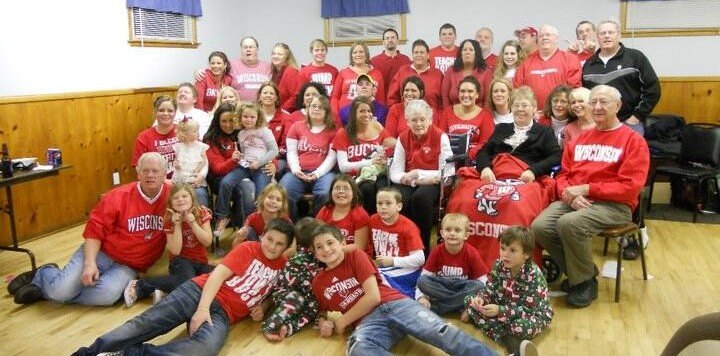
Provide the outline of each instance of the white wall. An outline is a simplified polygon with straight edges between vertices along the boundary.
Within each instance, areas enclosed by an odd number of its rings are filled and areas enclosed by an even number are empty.
[[[0,43],[0,96],[9,96],[164,86],[173,85],[192,79],[191,72],[207,63],[207,55],[214,49],[231,50],[227,54],[239,53],[239,45],[235,39],[242,31],[243,25],[233,16],[241,10],[241,1],[203,0],[204,15],[198,23],[198,35],[201,45],[198,49],[131,47],[128,43],[128,18],[124,0],[74,0],[68,1],[38,0],[33,2],[9,1],[3,4],[5,11],[0,27],[3,38]]]
[[[272,44],[281,41],[289,44],[300,62],[307,63],[310,58],[307,47],[311,39],[323,36],[323,22],[320,16],[320,0],[202,0],[204,15],[198,23],[198,34],[201,45],[198,49],[140,48],[127,45],[128,34],[127,13],[124,0],[73,0],[67,1],[38,0],[30,2],[7,1],[0,31],[4,36],[0,44],[0,96],[11,96],[175,85],[190,79],[192,70],[204,65],[211,50],[224,50],[232,59],[239,55],[239,39],[247,34],[259,38],[261,58],[268,59]],[[619,0],[548,0],[533,2],[525,0],[484,1],[452,0],[410,0],[410,12],[408,16],[408,39],[425,38],[431,46],[436,45],[438,27],[445,22],[453,23],[458,29],[458,39],[473,37],[477,27],[486,26],[495,29],[495,52],[504,40],[511,38],[514,29],[526,25],[554,24],[559,29],[563,38],[574,39],[574,26],[581,18],[596,22],[607,17],[619,17]],[[624,44],[645,51],[660,76],[720,76],[716,60],[720,54],[720,36],[624,39]],[[339,67],[347,66],[347,47],[330,49],[329,61]],[[370,49],[373,55],[381,51],[378,46]],[[409,53],[407,45],[400,48],[405,53]]]

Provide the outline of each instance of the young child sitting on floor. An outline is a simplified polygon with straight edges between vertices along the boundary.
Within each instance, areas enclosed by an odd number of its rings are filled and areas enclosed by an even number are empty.
[[[120,351],[124,354],[158,354],[215,355],[219,353],[227,338],[230,326],[249,315],[256,321],[260,321],[264,314],[262,301],[269,293],[286,261],[282,254],[293,243],[294,231],[292,224],[280,219],[273,219],[268,224],[265,233],[259,242],[248,241],[234,248],[211,273],[193,278],[180,286],[146,311],[99,338],[91,346],[82,348],[74,354],[81,355],[95,355],[102,352]],[[145,342],[170,331],[183,323],[188,323],[188,338],[176,339],[164,345],[154,345]]]
[[[468,237],[469,218],[463,214],[451,213],[444,216],[442,220],[440,233],[444,241],[432,249],[429,257],[417,282],[416,296],[419,303],[440,315],[463,309],[465,296],[478,293],[483,286],[489,271],[478,251],[472,246],[465,243]]]
[[[278,276],[278,280],[271,297],[275,308],[262,324],[262,332],[269,341],[280,341],[299,331],[308,324],[315,322],[318,308],[317,301],[312,293],[311,282],[321,268],[311,249],[312,245],[312,233],[320,225],[316,219],[308,217],[304,217],[295,224],[297,251],[289,260]]]
[[[371,256],[375,256],[375,263],[388,284],[409,297],[414,298],[415,294],[416,283],[425,260],[423,245],[418,227],[408,218],[400,214],[402,207],[402,195],[395,187],[383,187],[378,192],[376,196],[377,213],[369,219]]]
[[[377,269],[370,260],[365,252],[355,249],[348,251],[343,250],[344,240],[340,232],[333,226],[324,225],[316,229],[313,238],[313,249],[318,260],[327,266],[312,280],[312,289],[318,301],[321,312],[340,311],[342,315],[334,319],[327,319],[327,315],[319,317],[320,336],[329,337],[335,334],[343,335],[347,326],[354,326],[355,330],[348,339],[346,353],[350,355],[386,355],[396,342],[408,334],[420,341],[429,343],[452,355],[469,355],[478,356],[496,354],[477,339],[473,338],[410,298],[383,283]]]
[[[486,285],[477,295],[468,295],[465,299],[468,317],[490,337],[504,345],[511,354],[517,354],[522,341],[531,339],[541,332],[552,320],[553,312],[548,296],[547,282],[539,267],[530,258],[535,245],[534,236],[529,229],[514,225],[502,232],[499,237],[501,245],[500,258],[495,262]]]

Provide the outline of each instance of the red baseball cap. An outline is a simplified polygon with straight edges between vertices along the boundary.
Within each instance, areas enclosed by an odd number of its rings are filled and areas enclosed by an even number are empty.
[[[531,26],[527,26],[525,27],[524,27],[514,31],[514,35],[517,37],[519,37],[521,33],[525,33],[529,34],[533,36],[537,36],[538,35],[538,31],[533,27]]]

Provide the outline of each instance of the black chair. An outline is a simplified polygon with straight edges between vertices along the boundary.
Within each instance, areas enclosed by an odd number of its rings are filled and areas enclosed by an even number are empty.
[[[695,202],[693,212],[693,223],[697,222],[697,215],[701,209],[701,201],[705,193],[705,188],[709,182],[717,184],[717,177],[720,172],[720,125],[700,123],[695,123],[684,126],[681,136],[682,141],[680,153],[676,165],[657,167],[651,177],[649,198],[652,202],[653,185],[658,174],[683,179],[695,185]]]
[[[448,158],[442,166],[441,172],[445,171],[444,166],[450,164],[454,164],[456,169],[461,167],[470,165],[471,161],[468,155],[470,136],[469,132],[464,134],[448,134],[448,136],[453,155]],[[451,176],[442,176],[440,184],[440,193],[437,216],[438,217],[437,230],[437,243],[441,243],[442,239],[439,233],[442,219],[444,217],[447,204],[456,180],[456,175]]]

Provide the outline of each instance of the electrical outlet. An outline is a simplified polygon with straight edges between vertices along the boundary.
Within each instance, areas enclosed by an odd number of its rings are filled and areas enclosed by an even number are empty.
[[[120,176],[119,172],[113,172],[112,175],[113,185],[119,185],[120,183]]]

